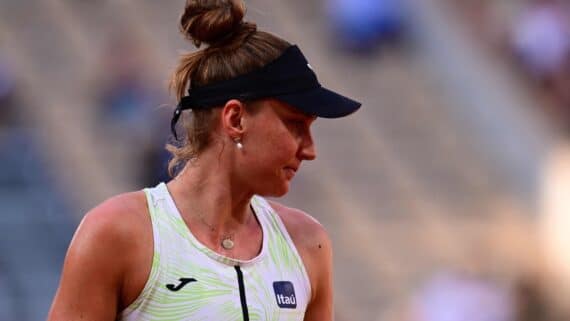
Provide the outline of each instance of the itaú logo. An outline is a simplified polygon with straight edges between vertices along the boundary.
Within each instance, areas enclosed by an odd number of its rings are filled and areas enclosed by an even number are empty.
[[[281,308],[296,309],[297,305],[295,293],[293,285],[290,281],[279,281],[273,283],[274,292],[276,297],[277,305]]]

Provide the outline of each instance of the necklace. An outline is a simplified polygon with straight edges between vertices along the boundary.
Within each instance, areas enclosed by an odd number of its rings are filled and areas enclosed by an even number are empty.
[[[229,250],[233,248],[234,247],[234,243],[231,239],[231,237],[227,237],[229,238],[224,238],[221,243],[223,248]]]
[[[234,237],[235,231],[230,233],[222,236],[221,245],[224,249],[229,250],[233,248],[235,244],[233,240],[233,235]],[[215,232],[216,228],[208,223],[204,218],[203,215],[199,215],[199,220],[209,228],[211,232]]]

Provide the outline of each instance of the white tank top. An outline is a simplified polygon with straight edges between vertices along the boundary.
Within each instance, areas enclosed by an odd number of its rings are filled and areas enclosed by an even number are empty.
[[[310,283],[303,263],[282,221],[266,200],[258,196],[252,198],[251,205],[262,229],[263,235],[262,248],[258,256],[246,261],[229,258],[216,253],[198,241],[188,229],[163,182],[154,188],[145,189],[152,223],[154,251],[150,275],[139,297],[121,313],[118,320],[132,321],[151,320],[156,321],[171,320],[201,321],[205,320],[220,321],[254,320],[273,321],[285,321],[302,320],[311,295]]]

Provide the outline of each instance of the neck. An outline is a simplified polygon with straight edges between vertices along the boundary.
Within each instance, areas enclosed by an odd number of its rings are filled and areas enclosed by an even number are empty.
[[[170,192],[183,218],[188,222],[197,222],[202,221],[216,237],[232,233],[251,222],[252,214],[249,205],[253,194],[244,191],[233,182],[230,174],[223,171],[217,160],[211,161],[206,158],[201,158],[196,164],[188,164],[178,176],[167,184]]]

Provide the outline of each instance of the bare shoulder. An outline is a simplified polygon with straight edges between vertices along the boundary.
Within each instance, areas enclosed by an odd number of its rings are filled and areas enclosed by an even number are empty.
[[[139,290],[145,276],[133,273],[135,265],[144,273],[144,266],[150,266],[150,253],[144,249],[152,242],[152,228],[147,213],[145,197],[141,191],[116,196],[102,203],[87,213],[82,220],[70,244],[64,263],[60,284],[50,311],[49,320],[73,320],[83,318],[87,320],[115,320],[117,314]],[[125,284],[133,284],[133,280],[137,286],[125,286]]]
[[[104,256],[100,261],[112,260],[116,266],[123,268],[122,275],[131,276],[136,269],[142,270],[140,263],[146,264],[152,254],[148,251],[152,248],[152,225],[144,192],[136,191],[115,196],[105,201],[87,213],[78,228],[71,246],[80,249],[90,248],[95,252],[101,251]]]
[[[113,259],[117,264],[133,258],[128,253],[137,254],[136,249],[144,239],[150,226],[150,219],[146,213],[148,212],[147,208],[145,194],[141,191],[137,191],[118,195],[108,199],[91,210],[84,216],[74,236],[70,246],[70,254],[77,252],[78,255],[89,253],[100,253],[101,257],[98,259],[105,260]]]
[[[312,252],[316,250],[322,250],[330,247],[330,239],[326,230],[316,219],[307,213],[301,210],[283,205],[283,204],[273,201],[269,201],[270,204],[280,217],[292,238],[296,246]]]
[[[116,241],[127,241],[131,235],[137,234],[144,225],[148,219],[146,214],[147,212],[146,199],[143,191],[138,191],[118,195],[108,199],[91,210],[85,215],[80,224],[75,236],[82,234],[89,234],[86,236],[92,236],[106,238],[110,238]]]
[[[147,211],[147,206],[146,197],[143,191],[135,191],[114,196],[106,200],[88,212],[83,219],[82,224],[87,221],[92,223],[99,222],[102,224],[113,222],[114,223],[120,223],[120,221],[128,221],[132,220],[137,221],[143,219],[144,215]],[[125,224],[124,223],[125,227],[131,224]],[[123,226],[119,225],[119,229]]]

